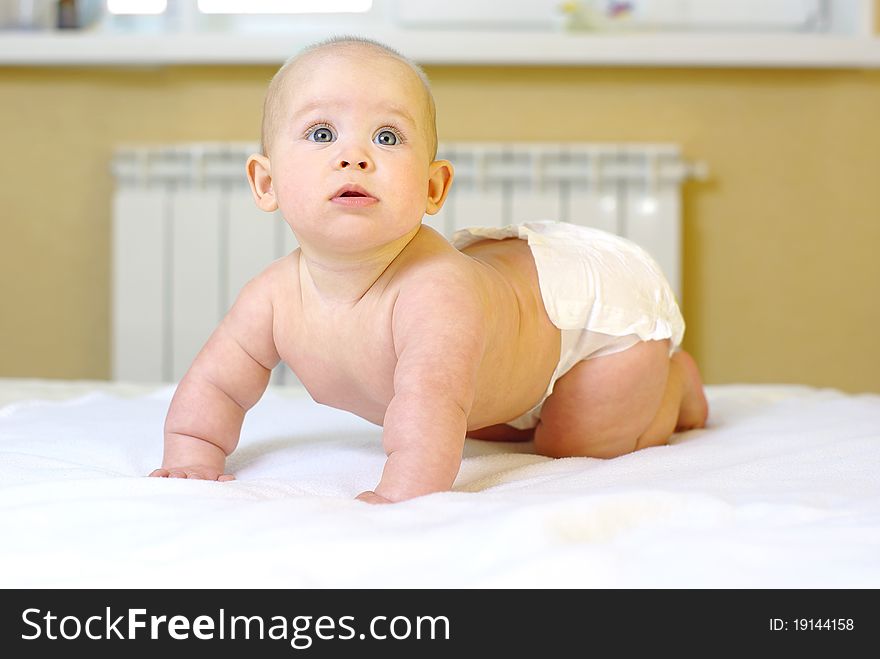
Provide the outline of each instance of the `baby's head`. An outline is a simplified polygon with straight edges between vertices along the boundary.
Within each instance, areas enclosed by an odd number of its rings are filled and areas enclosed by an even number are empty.
[[[418,120],[428,146],[429,160],[435,160],[437,148],[436,109],[428,78],[420,66],[395,50],[378,42],[360,37],[336,37],[308,46],[287,61],[273,76],[265,97],[261,131],[261,149],[263,155],[269,156],[273,142],[276,138],[279,125],[284,121],[285,106],[291,93],[295,94],[297,90],[292,85],[297,78],[296,74],[299,67],[308,67],[322,56],[340,56],[388,58],[409,69],[411,73],[419,82],[418,107],[411,110],[418,111]]]
[[[279,209],[296,235],[304,252],[324,250],[350,254],[365,253],[414,235],[425,213],[436,214],[442,205],[452,180],[452,165],[436,158],[437,143],[434,102],[425,75],[417,65],[382,44],[355,38],[338,38],[311,46],[287,62],[273,78],[266,96],[262,130],[262,152],[248,159],[247,171],[256,203],[264,211]]]

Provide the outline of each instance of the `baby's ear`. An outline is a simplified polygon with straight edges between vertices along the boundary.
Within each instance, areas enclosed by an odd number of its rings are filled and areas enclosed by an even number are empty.
[[[271,165],[268,157],[258,154],[249,156],[246,166],[248,179],[256,205],[265,212],[272,212],[279,208],[272,184]]]
[[[439,212],[449,192],[454,176],[454,169],[451,163],[446,160],[435,160],[429,167],[428,191],[426,211],[429,215],[433,215]]]

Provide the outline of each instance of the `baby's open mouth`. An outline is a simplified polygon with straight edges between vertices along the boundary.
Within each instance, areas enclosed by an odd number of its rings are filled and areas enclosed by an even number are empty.
[[[338,190],[331,199],[332,202],[351,207],[359,207],[368,206],[377,203],[378,199],[374,197],[366,190],[360,186],[353,184],[347,184]]]

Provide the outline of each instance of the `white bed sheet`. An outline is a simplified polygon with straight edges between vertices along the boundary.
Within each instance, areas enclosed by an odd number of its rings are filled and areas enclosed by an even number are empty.
[[[609,460],[578,458],[555,460],[533,455],[531,445],[468,441],[455,490],[388,506],[373,506],[352,500],[356,494],[375,485],[384,463],[380,429],[352,415],[313,403],[302,390],[271,389],[245,421],[241,444],[229,462],[239,480],[228,483],[144,478],[161,460],[161,428],[173,388],[0,379],[0,587],[448,587],[880,587],[880,395],[854,395],[799,386],[708,386],[711,411],[709,428],[676,435],[670,444]]]

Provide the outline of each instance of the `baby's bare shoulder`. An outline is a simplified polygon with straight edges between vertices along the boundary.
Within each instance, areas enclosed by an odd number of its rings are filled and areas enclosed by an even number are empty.
[[[287,298],[292,289],[299,289],[299,276],[298,267],[299,251],[297,250],[273,261],[247,283],[246,287],[250,288],[254,294],[274,301]]]
[[[422,258],[413,259],[394,276],[396,280],[394,309],[395,329],[412,328],[423,330],[430,326],[453,324],[460,328],[478,325],[485,318],[487,298],[484,281],[475,267],[472,259],[454,249],[449,252],[433,253]]]
[[[453,249],[423,254],[411,260],[396,273],[396,293],[392,316],[392,340],[398,360],[395,372],[395,386],[404,390],[409,382],[421,389],[427,383],[469,382],[475,371],[473,365],[480,362],[486,345],[488,308],[486,303],[489,297],[472,259]]]

